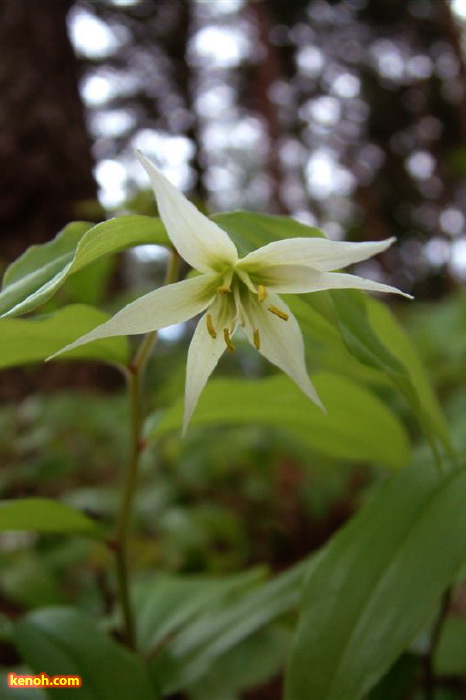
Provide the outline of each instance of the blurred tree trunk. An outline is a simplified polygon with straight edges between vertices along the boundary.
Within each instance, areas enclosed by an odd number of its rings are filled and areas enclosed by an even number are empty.
[[[277,107],[272,100],[273,88],[283,76],[278,52],[276,47],[270,43],[271,20],[268,7],[264,4],[249,0],[249,7],[257,32],[262,52],[251,86],[252,93],[256,109],[262,118],[267,137],[268,153],[267,172],[270,185],[270,198],[271,210],[280,214],[288,214],[289,210],[283,195],[284,185],[284,175],[280,159],[280,149],[282,137],[284,136]]]
[[[205,169],[202,161],[201,150],[201,139],[199,133],[199,123],[193,93],[195,82],[192,67],[189,61],[189,43],[191,36],[193,20],[192,15],[192,5],[190,0],[179,0],[179,9],[177,14],[178,22],[171,35],[165,37],[167,54],[172,62],[174,80],[185,106],[186,112],[189,116],[189,121],[185,133],[187,137],[194,145],[194,154],[192,160],[192,165],[196,175],[196,179],[192,191],[198,203],[205,205],[208,198],[208,194],[205,184]]]
[[[14,260],[27,247],[53,238],[65,224],[74,219],[98,220],[102,216],[97,200],[97,187],[94,179],[90,137],[87,131],[83,105],[79,93],[79,63],[73,51],[67,31],[67,16],[74,0],[2,0],[0,4],[0,161],[2,165],[0,172],[0,267]],[[81,363],[68,365],[58,364],[37,371],[16,369],[0,373],[0,400],[15,400],[41,387],[49,389],[65,386],[96,385],[106,387],[116,384],[114,370]]]
[[[97,189],[92,170],[93,164],[90,139],[86,127],[84,112],[78,89],[79,66],[68,37],[66,18],[74,0],[2,0],[0,11],[0,158],[2,165],[0,173],[0,262],[9,262],[32,243],[39,243],[51,238],[71,219],[98,217]]]
[[[274,213],[290,214],[293,208],[307,208],[308,200],[306,180],[302,162],[297,161],[293,166],[288,159],[285,165],[282,159],[283,150],[293,144],[299,148],[303,143],[303,129],[302,120],[299,116],[299,108],[303,100],[309,99],[308,87],[303,91],[300,86],[300,81],[296,79],[296,53],[298,44],[289,38],[293,28],[306,22],[306,13],[310,0],[270,0],[263,2],[248,0],[248,9],[257,34],[259,47],[258,58],[250,84],[250,91],[253,97],[254,108],[261,116],[267,136],[268,150],[267,169],[270,185],[270,208]],[[292,198],[286,196],[286,184],[292,184],[294,191]],[[287,92],[288,99],[284,102],[283,91]]]

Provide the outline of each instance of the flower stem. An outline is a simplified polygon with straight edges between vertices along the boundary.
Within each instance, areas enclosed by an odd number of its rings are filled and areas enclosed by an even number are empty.
[[[142,436],[143,418],[143,387],[146,368],[152,351],[157,339],[157,331],[152,331],[145,336],[126,371],[130,413],[131,435],[129,454],[121,496],[113,548],[115,554],[118,589],[118,597],[123,617],[125,642],[129,648],[136,649],[136,630],[129,589],[129,539],[130,525],[137,482],[140,458],[144,444]],[[178,255],[176,251],[172,250],[167,269],[165,284],[176,282],[178,271]]]

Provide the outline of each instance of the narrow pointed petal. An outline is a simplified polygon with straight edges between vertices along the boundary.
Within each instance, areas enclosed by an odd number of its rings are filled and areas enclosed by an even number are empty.
[[[204,215],[175,188],[169,181],[142,153],[138,152],[138,158],[148,174],[156,198],[160,216],[165,226],[170,239],[180,255],[192,267],[202,272],[207,272],[215,270],[226,263],[234,265],[238,258],[236,248],[226,232]]]
[[[225,306],[216,301],[199,321],[190,344],[188,352],[186,375],[184,420],[183,421],[183,435],[185,434],[190,420],[197,404],[199,397],[209,378],[226,348],[223,332],[223,328],[228,325]]]
[[[286,265],[311,265],[314,269],[324,272],[339,269],[367,259],[386,250],[396,239],[392,237],[383,241],[358,243],[334,241],[323,238],[302,238],[286,239],[270,243],[250,253],[241,260],[240,266],[247,271],[252,271],[264,266],[281,264]]]
[[[413,296],[398,289],[390,285],[380,283],[360,277],[355,275],[343,273],[333,273],[322,273],[323,283],[326,289],[337,289],[350,288],[383,293],[393,293],[401,295],[409,299],[413,299]]]
[[[203,275],[188,280],[161,287],[139,298],[122,309],[106,322],[102,324],[53,355],[48,360],[57,355],[94,340],[115,336],[139,334],[157,330],[174,324],[181,323],[201,312],[210,304],[215,294],[217,276],[213,275]]]
[[[259,352],[271,362],[287,373],[303,392],[307,396],[323,410],[325,409],[309,377],[306,367],[305,360],[304,343],[298,322],[288,307],[281,298],[273,294],[269,294],[265,303],[259,303],[252,296],[244,303],[245,319],[246,323],[244,329],[249,341],[257,348],[254,332],[259,330],[260,341]],[[268,310],[271,305],[286,314],[288,318],[284,320]]]
[[[294,294],[341,288],[351,288],[379,292],[400,294],[408,298],[413,297],[392,286],[359,277],[351,274],[335,272],[319,272],[303,265],[271,265],[260,279],[265,287],[278,293],[285,293]]]

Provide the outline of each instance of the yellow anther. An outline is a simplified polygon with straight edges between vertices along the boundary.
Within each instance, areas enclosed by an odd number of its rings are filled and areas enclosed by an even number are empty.
[[[214,327],[212,322],[212,318],[211,314],[207,314],[206,317],[206,324],[209,335],[216,340],[217,334]]]
[[[258,301],[261,302],[266,298],[267,294],[267,292],[265,286],[261,284],[259,284],[258,287]]]
[[[217,289],[218,292],[223,294],[228,293],[231,291],[230,287],[226,285],[221,285],[223,286],[219,286]]]
[[[225,343],[229,351],[233,352],[235,349],[235,347],[231,339],[230,334],[230,330],[226,327],[223,332],[224,336]]]
[[[257,329],[255,329],[253,333],[253,341],[254,345],[257,350],[260,350],[260,337],[259,330]]]
[[[267,307],[269,311],[277,316],[281,319],[287,321],[289,317],[286,313],[282,311],[275,306],[271,305],[272,306]]]

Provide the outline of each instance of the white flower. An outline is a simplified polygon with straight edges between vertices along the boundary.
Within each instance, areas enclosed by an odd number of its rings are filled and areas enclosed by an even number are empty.
[[[394,242],[395,238],[373,243],[334,242],[323,238],[293,238],[270,243],[240,259],[235,246],[225,231],[197,210],[158,170],[145,156],[138,154],[154,189],[160,215],[171,241],[181,257],[201,274],[195,277],[159,288],[130,303],[109,320],[62,349],[60,353],[97,339],[120,335],[142,334],[185,321],[202,312],[188,351],[185,397],[184,432],[203,388],[225,350],[234,350],[233,337],[238,325],[242,327],[250,343],[267,359],[289,375],[312,401],[323,407],[306,371],[303,338],[297,321],[278,293],[301,293],[340,288],[354,288],[373,291],[403,293],[393,287],[351,275],[331,271],[366,259],[385,250]]]

